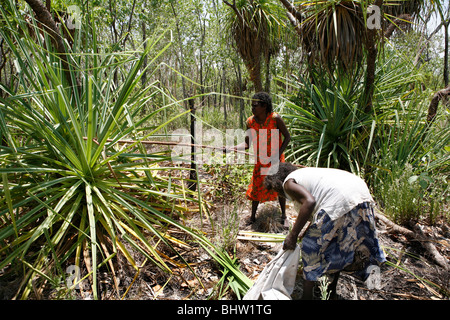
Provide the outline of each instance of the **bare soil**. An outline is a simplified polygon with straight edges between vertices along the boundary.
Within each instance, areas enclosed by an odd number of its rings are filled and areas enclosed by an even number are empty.
[[[342,273],[337,286],[338,299],[343,300],[450,300],[449,272],[432,262],[419,242],[411,242],[402,235],[390,234],[382,223],[378,221],[378,234],[389,263],[381,267],[381,284],[375,289],[369,289],[365,283],[348,274]],[[220,268],[203,249],[197,248],[185,254],[186,259],[193,264],[192,268],[200,279],[195,278],[192,272],[186,268],[173,268],[174,274],[168,275],[150,264],[143,265],[139,274],[124,262],[119,270],[120,288],[121,294],[117,296],[110,278],[105,272],[101,290],[103,299],[115,300],[121,298],[137,300],[180,300],[237,299],[230,289],[223,296],[218,293],[217,284],[222,276]],[[281,249],[281,243],[274,243],[237,240],[235,254],[240,263],[240,268],[250,279],[255,281],[263,269]],[[260,204],[256,221],[252,224],[248,223],[250,216],[249,208],[244,207],[239,216],[239,230],[288,234],[289,225],[295,221],[296,215],[292,207],[288,205],[287,212],[287,220],[283,226],[279,221],[280,213],[277,202]],[[449,231],[445,223],[438,224],[432,227],[423,225],[427,232],[435,238],[438,250],[448,259],[450,251]],[[302,273],[300,267],[292,296],[292,300],[300,300],[302,293]],[[210,230],[210,220],[197,216],[192,216],[189,222],[193,225],[202,226],[203,230]],[[78,299],[90,299],[90,294],[88,290],[84,292],[78,290],[73,298]],[[315,300],[321,300],[321,292],[318,286],[315,290]],[[135,258],[138,263],[145,261],[136,254]],[[216,209],[223,213],[225,207],[221,206]]]
[[[427,253],[420,243],[410,241],[402,235],[391,234],[383,223],[378,220],[378,235],[389,262],[381,267],[381,280],[377,289],[369,289],[365,283],[348,274],[342,273],[337,286],[338,298],[344,300],[432,300],[449,299],[450,272],[437,265],[427,257]],[[281,244],[251,243],[238,242],[237,254],[241,261],[247,261],[241,268],[251,279],[256,279],[263,268],[278,252],[281,248]],[[250,215],[249,210],[243,212],[243,229],[261,232],[271,232],[270,227],[285,234],[288,232],[288,224],[292,224],[297,216],[292,207],[288,206],[287,212],[288,222],[283,226],[277,222],[280,215],[277,203],[268,203],[262,205],[256,221],[253,225],[245,225]],[[433,226],[422,225],[427,235],[436,240],[435,244],[438,250],[448,261],[450,256],[450,234],[447,224],[443,221]],[[297,285],[292,295],[292,299],[300,299],[302,291],[302,276],[300,267],[297,279]],[[320,299],[320,290],[315,288],[316,299]]]
[[[100,284],[99,292],[101,299],[108,300],[124,299],[129,300],[176,300],[237,299],[232,290],[220,290],[221,268],[210,256],[194,243],[193,247],[182,252],[183,256],[191,265],[191,269],[173,264],[172,274],[165,273],[136,252],[133,257],[140,268],[138,272],[128,264],[125,258],[120,256],[115,266],[117,277],[116,284],[106,269],[99,274]],[[382,221],[377,221],[378,234],[389,263],[382,266],[380,285],[375,289],[369,289],[365,283],[347,274],[341,274],[337,288],[338,298],[344,300],[450,300],[450,275],[448,271],[434,263],[420,242],[408,239],[403,235],[392,233]],[[296,217],[293,205],[287,204],[287,218],[284,226],[279,223],[280,212],[278,202],[270,202],[259,205],[256,221],[249,225],[250,211],[250,202],[241,203],[227,199],[227,192],[222,193],[222,197],[216,197],[206,188],[202,191],[206,199],[210,200],[209,217],[195,213],[186,216],[185,224],[203,230],[216,243],[229,247],[230,255],[235,255],[240,263],[240,268],[251,280],[255,281],[263,269],[281,249],[281,243],[274,243],[236,240],[237,232],[244,231],[287,234]],[[435,244],[438,251],[450,262],[450,231],[447,220],[443,218],[432,226],[423,221],[420,225],[422,230]],[[45,292],[39,295],[31,295],[31,299],[92,299],[92,292],[85,281],[79,289],[68,293],[57,286],[49,286]],[[7,273],[7,270],[0,270],[0,299],[8,300],[14,297],[21,280]],[[302,292],[302,273],[299,267],[295,289],[291,299],[300,299]],[[172,255],[170,250],[158,247],[161,252]],[[321,299],[321,292],[317,287],[315,299]],[[181,238],[186,236],[173,232],[172,236]],[[82,270],[82,275],[86,274],[86,270]]]

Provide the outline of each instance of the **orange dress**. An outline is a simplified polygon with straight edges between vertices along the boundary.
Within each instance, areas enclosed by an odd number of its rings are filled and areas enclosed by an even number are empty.
[[[267,115],[267,118],[263,124],[258,124],[254,116],[249,117],[247,120],[247,125],[250,130],[254,153],[256,160],[251,181],[247,190],[246,195],[249,200],[262,202],[278,200],[278,195],[275,191],[266,189],[263,184],[265,175],[262,175],[261,168],[268,168],[273,164],[269,163],[265,164],[266,161],[261,161],[260,156],[266,157],[270,157],[272,153],[271,146],[275,134],[278,133],[278,151],[282,144],[282,136],[280,130],[274,131],[271,129],[278,129],[276,121],[277,113],[273,112]],[[285,162],[284,153],[280,155],[280,162]]]

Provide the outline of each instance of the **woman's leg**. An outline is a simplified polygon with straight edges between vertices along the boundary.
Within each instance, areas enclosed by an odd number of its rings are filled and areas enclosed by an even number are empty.
[[[259,203],[259,201],[253,200],[252,203],[252,211],[250,221],[251,223],[255,222],[256,218],[256,213]]]
[[[313,298],[313,290],[315,283],[315,281],[304,280],[303,285],[303,294],[301,299],[304,300],[312,300]]]
[[[283,197],[279,196],[278,198],[281,210],[281,222],[283,225],[286,218],[286,199]]]
[[[333,274],[334,277],[332,282],[328,285],[328,289],[327,290],[329,295],[329,299],[332,300],[336,300],[337,298],[337,289],[336,291],[337,283],[339,278],[340,272],[336,272],[338,273]]]

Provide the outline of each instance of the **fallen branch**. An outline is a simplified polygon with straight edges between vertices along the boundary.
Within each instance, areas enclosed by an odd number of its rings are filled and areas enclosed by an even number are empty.
[[[380,220],[387,226],[395,233],[399,233],[404,235],[409,238],[415,238],[415,233],[412,231],[404,227],[398,225],[387,218],[382,212],[377,209],[375,211],[375,217]]]
[[[418,225],[416,223],[413,228],[415,232],[418,236],[417,238],[423,240],[419,240],[424,247],[435,261],[436,263],[445,269],[448,270],[449,268],[448,264],[446,260],[438,251],[433,243],[431,241],[433,240],[426,240],[426,236],[425,235]]]
[[[380,211],[377,208],[375,211],[375,217],[384,223],[388,227],[391,229],[390,232],[399,233],[409,238],[419,242],[425,249],[429,253],[431,257],[438,265],[442,267],[446,270],[450,270],[448,264],[446,260],[438,251],[433,243],[433,239],[429,239],[422,231],[417,224],[413,227],[414,231],[408,229],[404,227],[400,226],[396,224],[390,220]]]

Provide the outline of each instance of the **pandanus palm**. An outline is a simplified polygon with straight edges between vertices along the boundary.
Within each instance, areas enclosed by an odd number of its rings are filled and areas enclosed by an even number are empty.
[[[184,109],[176,116],[162,123],[155,118],[157,114],[169,108],[176,108],[178,103],[167,104],[142,118],[142,108],[165,91],[154,82],[140,86],[145,57],[149,58],[145,70],[150,73],[159,67],[158,58],[170,44],[160,45],[166,33],[161,33],[148,38],[146,48],[130,52],[108,52],[96,46],[96,41],[90,51],[96,53],[83,52],[80,39],[84,32],[91,32],[95,40],[95,23],[82,25],[90,30],[78,29],[72,50],[65,48],[69,70],[65,70],[46,33],[35,20],[25,21],[13,1],[8,1],[8,13],[2,5],[1,12],[3,16],[10,16],[0,30],[0,35],[13,54],[16,64],[18,88],[1,87],[5,93],[0,99],[0,131],[2,139],[0,150],[0,271],[9,273],[18,272],[24,278],[18,293],[18,298],[27,298],[32,291],[39,292],[57,276],[63,278],[68,264],[87,271],[94,298],[98,297],[98,275],[101,267],[108,268],[114,280],[117,265],[112,262],[121,254],[138,273],[141,266],[133,257],[139,253],[145,260],[170,273],[173,265],[191,268],[177,248],[191,248],[185,239],[190,239],[208,250],[227,271],[227,276],[243,284],[232,287],[242,293],[252,284],[239,270],[227,255],[213,246],[203,234],[180,223],[176,214],[187,204],[197,200],[168,171],[177,169],[165,167],[163,162],[172,160],[171,154],[162,152],[149,153],[140,142],[157,133],[171,121],[188,113]],[[169,235],[169,228],[177,228],[184,236],[182,240]],[[67,85],[66,75],[79,80],[76,89]],[[116,69],[124,73],[123,82],[113,80]],[[125,145],[118,142],[125,139],[136,141]],[[30,31],[44,36],[32,38]],[[119,296],[118,282],[114,281],[116,290]],[[70,283],[69,287],[74,287],[78,283]],[[174,214],[164,214],[168,210]],[[151,127],[143,125],[153,123]]]
[[[294,106],[290,109],[295,111],[285,116],[291,124],[293,144],[297,142],[299,146],[295,151],[300,159],[315,160],[314,165],[334,166],[358,171],[359,163],[364,163],[368,156],[376,118],[372,118],[372,111],[377,112],[372,107],[373,91],[376,83],[383,79],[383,74],[379,69],[375,80],[377,54],[378,36],[383,36],[381,31],[368,24],[370,13],[367,12],[369,5],[376,4],[380,9],[380,27],[387,23],[395,22],[395,16],[407,13],[413,14],[420,10],[422,1],[396,1],[383,5],[383,1],[298,1],[294,7],[288,0],[280,0],[288,11],[288,15],[302,39],[302,46],[309,55],[309,79],[302,77],[297,95],[308,101],[296,101]],[[369,144],[362,148],[364,141]],[[398,74],[405,69],[397,69]],[[328,73],[321,72],[325,69]],[[380,89],[380,83],[376,86]]]
[[[422,8],[424,1],[391,1],[387,3],[381,0],[369,1],[365,0],[351,1],[334,0],[330,1],[297,1],[295,7],[288,0],[279,0],[287,9],[291,21],[295,26],[302,40],[302,45],[309,57],[309,63],[316,67],[321,66],[329,72],[333,72],[338,69],[351,76],[356,68],[366,59],[365,82],[365,89],[361,101],[366,112],[371,112],[373,89],[379,40],[384,35],[380,32],[387,23],[395,23],[395,17],[407,14],[417,14]],[[372,17],[379,20],[379,28],[375,25],[368,25],[369,16],[380,13],[379,17]],[[367,11],[371,5],[375,5],[380,11]]]
[[[282,12],[280,6],[268,0],[256,0],[252,1],[246,0],[234,0],[233,3],[224,0],[224,3],[228,5],[229,9],[227,29],[233,40],[236,50],[243,60],[250,75],[250,79],[253,83],[256,91],[262,91],[263,89],[261,70],[262,68],[262,62],[266,62],[267,69],[269,66],[270,58],[275,55],[278,51],[279,46],[277,42],[277,37],[283,24]],[[269,91],[268,85],[264,90]]]

